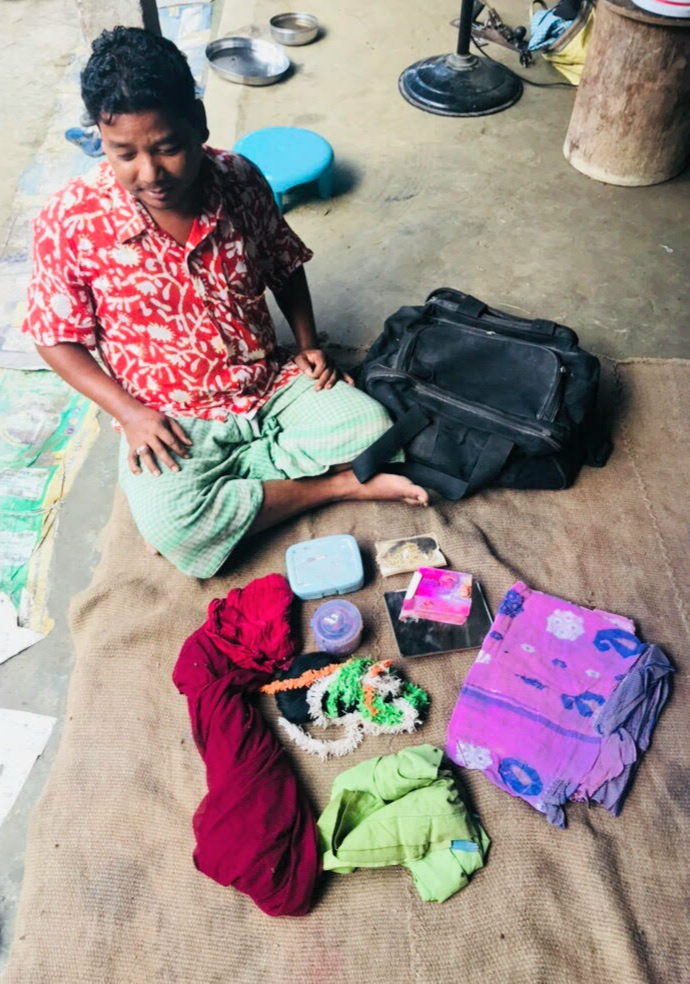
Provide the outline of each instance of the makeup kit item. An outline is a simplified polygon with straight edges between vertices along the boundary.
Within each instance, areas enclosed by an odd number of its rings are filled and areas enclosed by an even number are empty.
[[[375,542],[376,562],[383,577],[387,577],[400,573],[413,572],[422,567],[447,567],[447,561],[440,549],[436,537],[431,534],[427,534]]]
[[[291,545],[286,552],[286,562],[288,581],[293,592],[302,600],[313,600],[334,595],[341,595],[359,590],[365,581],[361,554],[355,538],[348,534],[339,534],[306,541]]]
[[[472,602],[469,616],[463,625],[457,625],[417,618],[401,621],[399,617],[406,592],[402,590],[387,592],[383,595],[400,656],[404,658],[413,658],[461,651],[480,647],[491,626],[492,618],[480,583],[475,577],[472,584]]]
[[[470,614],[472,594],[472,575],[460,572],[422,567],[413,575],[404,598],[400,616],[401,620],[417,618],[463,626]]]
[[[376,542],[376,561],[382,576],[414,571],[407,590],[386,592],[384,596],[400,656],[407,658],[453,652],[479,647],[490,626],[492,618],[480,584],[471,574],[444,569],[447,563],[435,536],[427,534]],[[301,600],[313,600],[357,591],[364,585],[364,571],[361,553],[355,538],[348,534],[339,534],[293,544],[286,551],[287,576],[292,590]],[[317,608],[311,617],[310,623],[317,649],[337,659],[354,654],[361,643],[364,622],[357,606],[346,600],[333,598]],[[417,565],[420,558],[426,558],[427,564]]]
[[[337,655],[350,655],[358,648],[361,640],[363,626],[361,614],[356,606],[350,602],[336,599],[326,602],[320,606],[313,615],[310,622],[317,647],[321,652]]]

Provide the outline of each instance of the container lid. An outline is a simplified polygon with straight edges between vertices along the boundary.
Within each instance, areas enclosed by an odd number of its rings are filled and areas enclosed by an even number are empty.
[[[292,590],[301,598],[306,599],[322,597],[332,594],[341,594],[356,590],[362,586],[364,577],[362,559],[356,540],[348,533],[319,538],[291,545],[286,552],[286,562],[288,578]]]
[[[362,629],[362,619],[358,608],[352,603],[342,600],[333,600],[320,605],[312,617],[310,624],[318,645],[339,645],[349,643],[358,636]]]

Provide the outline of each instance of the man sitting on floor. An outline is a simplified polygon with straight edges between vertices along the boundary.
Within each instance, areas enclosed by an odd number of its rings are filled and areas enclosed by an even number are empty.
[[[428,493],[400,475],[380,474],[362,486],[347,465],[391,425],[385,410],[342,376],[319,347],[303,265],[312,255],[283,219],[262,174],[244,157],[204,146],[209,131],[186,59],[171,42],[140,29],[119,27],[98,37],[82,77],[82,96],[91,120],[99,127],[106,159],[90,176],[74,180],[48,204],[35,223],[34,267],[25,326],[45,360],[62,378],[113,416],[122,432],[119,475],[137,525],[148,544],[189,575],[206,578],[216,573],[241,539],[309,509],[334,501],[385,499],[425,506]],[[270,288],[295,337],[300,352],[293,359],[278,347],[265,296]],[[97,349],[105,369],[92,356]]]

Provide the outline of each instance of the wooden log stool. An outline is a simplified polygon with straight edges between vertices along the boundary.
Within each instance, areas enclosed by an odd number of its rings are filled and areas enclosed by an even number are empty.
[[[628,0],[599,0],[595,16],[595,24],[564,146],[565,158],[579,171],[599,181],[615,185],[634,186],[652,185],[672,178],[684,169],[690,158],[690,20],[660,16],[641,9]]]

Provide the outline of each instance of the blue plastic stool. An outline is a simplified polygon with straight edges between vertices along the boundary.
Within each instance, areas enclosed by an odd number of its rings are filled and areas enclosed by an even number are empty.
[[[324,199],[331,197],[333,186],[333,151],[327,140],[312,131],[295,127],[268,127],[250,133],[238,140],[233,149],[254,163],[262,172],[273,192],[278,207],[282,210],[282,195],[294,187],[315,180],[319,196]]]

